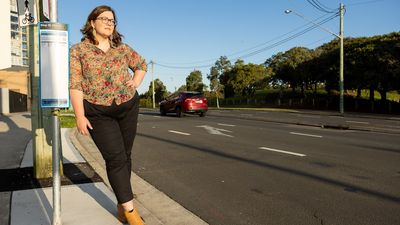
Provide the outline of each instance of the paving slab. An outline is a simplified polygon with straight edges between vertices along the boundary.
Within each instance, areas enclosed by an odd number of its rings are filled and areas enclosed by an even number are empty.
[[[113,194],[103,182],[92,183],[64,186],[61,187],[61,216],[63,225],[76,225],[80,224],[91,225],[106,225],[121,224],[116,217],[116,200]],[[51,224],[52,218],[52,187],[47,188],[43,188],[15,191],[13,193],[11,205],[12,205],[11,214],[11,221],[10,225],[44,225]]]

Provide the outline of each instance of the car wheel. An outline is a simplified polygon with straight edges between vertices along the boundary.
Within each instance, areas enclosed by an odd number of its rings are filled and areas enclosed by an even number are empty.
[[[201,117],[205,117],[206,116],[206,112],[202,112],[198,115]]]
[[[182,117],[182,111],[180,107],[177,107],[176,109],[176,113],[177,117]]]
[[[164,107],[161,107],[160,109],[160,113],[163,117],[164,116],[166,115],[166,111]]]

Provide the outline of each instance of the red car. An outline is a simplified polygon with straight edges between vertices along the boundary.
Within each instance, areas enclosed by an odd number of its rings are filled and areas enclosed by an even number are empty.
[[[207,98],[203,97],[203,95],[199,92],[187,91],[176,93],[169,96],[165,99],[159,103],[161,115],[165,115],[168,113],[176,113],[177,117],[181,117],[183,113],[199,114],[201,118],[205,116],[208,109]]]

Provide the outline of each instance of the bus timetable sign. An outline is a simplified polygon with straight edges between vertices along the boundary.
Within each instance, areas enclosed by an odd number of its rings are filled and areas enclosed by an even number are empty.
[[[40,102],[42,108],[68,108],[70,107],[68,86],[69,82],[69,42],[68,29],[66,24],[52,23],[39,23],[39,38],[40,60]]]

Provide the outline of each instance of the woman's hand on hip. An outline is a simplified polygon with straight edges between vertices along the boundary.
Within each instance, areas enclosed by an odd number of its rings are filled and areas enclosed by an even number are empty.
[[[90,123],[88,119],[87,118],[83,116],[83,117],[76,118],[76,125],[79,133],[83,135],[88,135],[89,133],[88,128],[92,130],[93,128]]]
[[[126,86],[137,89],[137,85],[138,86],[134,80],[132,79],[128,81],[125,83]]]

